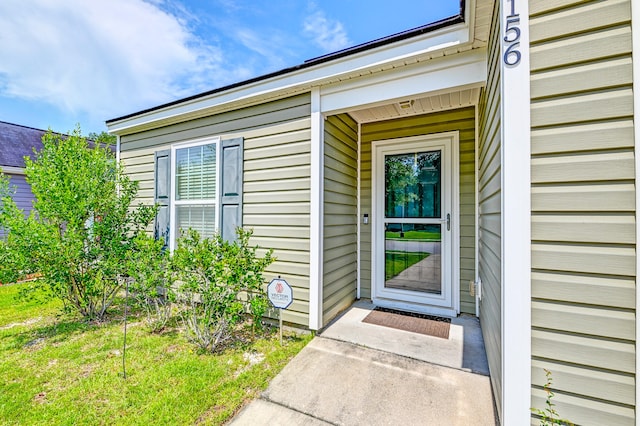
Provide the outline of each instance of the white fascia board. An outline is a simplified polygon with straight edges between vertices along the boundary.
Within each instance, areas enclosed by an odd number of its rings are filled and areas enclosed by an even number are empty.
[[[0,172],[4,173],[5,174],[10,174],[25,175],[25,168],[10,166],[0,166]]]
[[[143,113],[108,124],[108,129],[111,134],[123,135],[181,121],[187,118],[191,119],[235,108],[239,106],[277,97],[283,93],[294,93],[309,90],[309,88],[354,75],[373,72],[396,62],[400,64],[413,58],[428,57],[436,52],[473,42],[469,38],[469,24],[461,23],[426,34],[333,60],[296,71],[289,72],[267,79],[244,85],[222,92],[200,97],[163,108]]]
[[[476,49],[450,56],[436,59],[363,77],[346,82],[322,87],[322,113],[334,113],[365,105],[371,106],[380,103],[386,103],[390,100],[448,92],[452,88],[465,88],[485,86],[487,77],[486,60],[486,49]]]
[[[501,0],[500,11],[500,39],[502,46],[500,59],[501,79],[501,183],[502,187],[501,242],[501,310],[502,406],[502,423],[508,425],[530,424],[531,384],[531,174],[531,123],[530,119],[531,103],[530,97],[529,10],[527,1],[513,3],[508,0]],[[519,15],[519,44],[516,49],[521,52],[520,62],[513,66],[505,64],[504,55],[508,45],[504,40],[506,23],[512,6],[516,8],[515,13]],[[508,38],[512,39],[514,31],[508,32]]]

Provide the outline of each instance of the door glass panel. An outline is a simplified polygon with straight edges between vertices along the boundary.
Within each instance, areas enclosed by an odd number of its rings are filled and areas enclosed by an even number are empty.
[[[441,218],[441,150],[432,151],[385,156],[385,217],[390,218]]]
[[[385,227],[385,287],[389,288],[422,292],[441,295],[442,291],[441,282],[441,224],[399,223],[387,223]]]

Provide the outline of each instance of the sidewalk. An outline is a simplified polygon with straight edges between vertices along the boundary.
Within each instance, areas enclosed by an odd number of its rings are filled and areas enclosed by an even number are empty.
[[[456,368],[362,346],[354,343],[322,336],[331,335],[329,327],[325,333],[316,337],[276,376],[262,396],[245,407],[230,423],[235,426],[252,425],[319,425],[328,424],[351,425],[496,425],[489,376],[473,373],[464,368]],[[393,331],[399,334],[396,340],[414,334],[401,331]],[[371,331],[378,331],[374,325]]]

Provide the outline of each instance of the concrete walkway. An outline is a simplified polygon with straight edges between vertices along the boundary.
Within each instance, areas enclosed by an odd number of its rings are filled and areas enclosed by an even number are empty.
[[[351,336],[369,334],[369,339],[377,340],[371,336],[381,333],[392,333],[390,349],[411,345],[417,351],[429,344],[429,340],[415,340],[416,334],[368,324],[363,329],[357,319],[367,307],[365,303],[353,307],[346,314],[309,343],[273,380],[262,396],[245,407],[232,421],[232,425],[327,425],[496,425],[494,405],[488,376],[471,372],[485,369],[482,360],[464,365],[458,361],[464,359],[464,345],[455,344],[457,349],[446,348],[447,339],[441,339],[438,355],[432,362],[413,358],[409,352],[402,355],[346,341]],[[448,355],[457,360],[448,366],[441,361]],[[466,333],[452,333],[463,338]],[[429,335],[420,338],[438,339]],[[423,358],[430,359],[431,355],[424,355]]]

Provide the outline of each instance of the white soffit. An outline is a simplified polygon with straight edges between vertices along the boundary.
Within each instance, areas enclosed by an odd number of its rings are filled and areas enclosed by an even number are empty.
[[[426,114],[445,110],[461,108],[477,105],[481,89],[478,87],[452,91],[451,92],[421,97],[413,99],[406,99],[386,104],[353,111],[348,112],[358,123],[365,123],[416,115]]]

